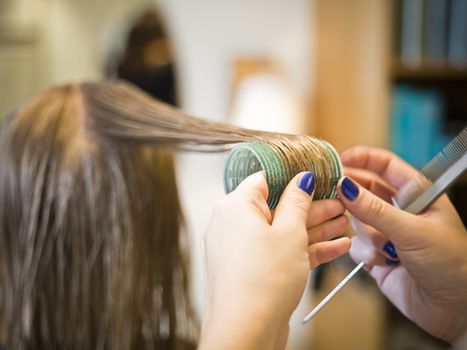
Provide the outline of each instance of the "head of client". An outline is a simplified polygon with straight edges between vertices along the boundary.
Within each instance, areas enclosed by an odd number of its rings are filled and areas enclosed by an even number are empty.
[[[173,159],[168,151],[127,137],[112,137],[112,122],[125,124],[124,115],[112,116],[112,110],[119,101],[108,101],[96,107],[100,90],[116,88],[138,95],[133,88],[116,83],[65,86],[50,89],[32,98],[10,115],[2,126],[0,137],[0,345],[10,349],[46,349],[63,348],[122,349],[185,348],[186,341],[196,336],[196,323],[189,303],[184,238],[181,234],[181,211],[176,186]]]

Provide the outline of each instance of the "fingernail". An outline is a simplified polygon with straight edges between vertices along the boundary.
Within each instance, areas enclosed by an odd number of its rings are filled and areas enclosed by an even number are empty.
[[[386,257],[386,261],[385,261],[387,265],[392,266],[396,265],[396,263],[397,265],[399,261],[398,260],[394,260],[387,258]]]
[[[308,194],[309,195],[311,195],[314,189],[315,185],[315,176],[313,172],[306,172],[306,173],[302,175],[301,179],[299,180],[298,187]]]
[[[355,183],[347,177],[345,177],[342,181],[340,186],[343,194],[348,200],[352,201],[356,199],[357,198],[359,194],[359,190]]]
[[[388,243],[387,241],[383,247],[383,250],[391,257],[395,259],[398,259],[398,256],[397,251],[395,247],[392,242],[388,241]]]

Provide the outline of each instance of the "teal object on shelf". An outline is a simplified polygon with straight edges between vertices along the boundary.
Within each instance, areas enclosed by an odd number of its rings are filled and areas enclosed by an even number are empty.
[[[396,87],[393,93],[391,123],[391,149],[403,159],[417,168],[421,167],[429,161],[446,143],[448,139],[442,132],[442,128],[444,117],[444,103],[442,95],[436,91],[424,89],[418,89],[408,86],[402,85]]]

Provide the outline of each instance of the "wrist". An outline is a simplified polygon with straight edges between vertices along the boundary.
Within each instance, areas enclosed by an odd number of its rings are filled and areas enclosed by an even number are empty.
[[[265,304],[258,300],[254,303],[250,303],[238,300],[235,302],[229,302],[219,306],[213,305],[208,313],[202,328],[199,349],[244,349],[276,349],[279,342],[284,344],[288,334],[288,323],[290,316],[276,313],[277,307]]]

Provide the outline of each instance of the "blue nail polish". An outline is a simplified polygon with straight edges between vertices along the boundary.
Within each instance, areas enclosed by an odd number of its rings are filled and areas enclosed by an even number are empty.
[[[359,190],[355,183],[347,177],[345,177],[341,183],[341,190],[343,194],[347,199],[351,201],[355,200],[358,196],[359,194]]]
[[[387,241],[383,247],[383,249],[391,258],[398,259],[398,256],[397,251],[395,247],[392,242],[388,241],[388,243]]]
[[[386,263],[386,264],[390,266],[394,266],[394,265],[398,264],[399,261],[397,260],[393,260],[388,258],[387,257],[385,261]]]
[[[299,179],[298,187],[308,194],[311,195],[314,189],[315,185],[315,176],[313,172],[307,172],[302,175],[302,176],[300,180]]]

